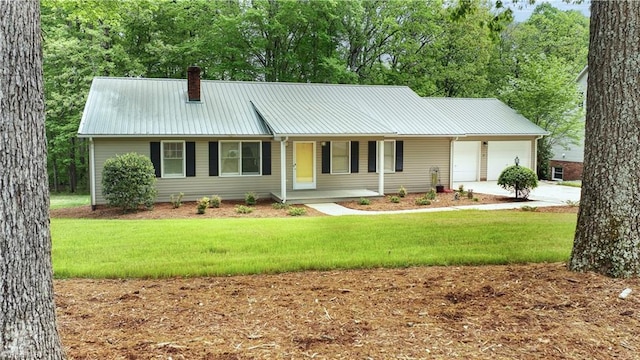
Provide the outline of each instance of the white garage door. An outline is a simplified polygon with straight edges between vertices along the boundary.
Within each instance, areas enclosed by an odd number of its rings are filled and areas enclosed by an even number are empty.
[[[479,173],[480,145],[480,141],[454,141],[453,160],[453,182],[470,181],[477,181]]]
[[[499,176],[504,169],[515,164],[515,158],[518,157],[520,166],[531,168],[531,141],[488,141],[487,164],[487,180],[498,180]]]

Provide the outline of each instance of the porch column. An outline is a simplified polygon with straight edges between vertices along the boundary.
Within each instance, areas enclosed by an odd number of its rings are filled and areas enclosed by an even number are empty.
[[[281,182],[280,180],[281,186],[281,195],[282,203],[286,203],[286,196],[287,198],[286,190],[287,192],[286,185],[286,177],[287,173],[286,168],[286,139],[280,140],[280,149],[281,155],[280,160],[281,164]]]
[[[378,142],[378,158],[379,156],[378,165],[378,192],[380,196],[384,196],[384,175],[385,171],[384,156],[384,140],[382,140]]]

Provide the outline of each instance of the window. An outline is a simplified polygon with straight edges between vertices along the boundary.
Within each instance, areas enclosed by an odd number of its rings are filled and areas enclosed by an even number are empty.
[[[332,141],[331,144],[331,174],[350,174],[350,141]]]
[[[395,157],[396,143],[394,139],[389,141],[384,141],[384,169],[385,173],[394,173],[396,168],[395,165],[396,155]],[[379,168],[377,165],[376,167],[377,171]],[[379,154],[379,149],[378,152]]]
[[[162,141],[162,177],[173,178],[185,177],[185,141]]]
[[[260,175],[261,163],[261,145],[260,141],[220,141],[220,174],[224,176],[237,175]]]
[[[563,180],[563,168],[561,167],[552,167],[552,179],[555,180]]]

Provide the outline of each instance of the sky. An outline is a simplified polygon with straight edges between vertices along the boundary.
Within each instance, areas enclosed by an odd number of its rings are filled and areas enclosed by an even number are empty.
[[[520,22],[524,21],[530,17],[536,6],[544,2],[548,3],[561,10],[577,10],[581,12],[586,16],[590,16],[590,0],[585,0],[580,4],[576,4],[572,0],[569,4],[563,0],[538,0],[534,5],[528,5],[528,1],[524,0],[519,0],[517,4],[513,5],[512,0],[508,0],[503,2],[513,10],[515,21]]]

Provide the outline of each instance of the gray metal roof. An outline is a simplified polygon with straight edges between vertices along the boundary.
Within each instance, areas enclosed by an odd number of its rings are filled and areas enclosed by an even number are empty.
[[[201,80],[201,102],[187,102],[187,81],[178,79],[155,79],[98,77],[93,80],[78,132],[81,137],[102,136],[165,136],[169,137],[186,136],[311,136],[315,135],[338,136],[342,135],[409,136],[464,136],[468,134],[516,134],[539,135],[546,133],[497,99],[479,99],[421,98],[408,87],[322,84],[218,81]]]
[[[494,98],[424,98],[425,102],[432,106],[461,128],[464,133],[468,135],[546,135],[549,133],[533,123],[499,100]]]

